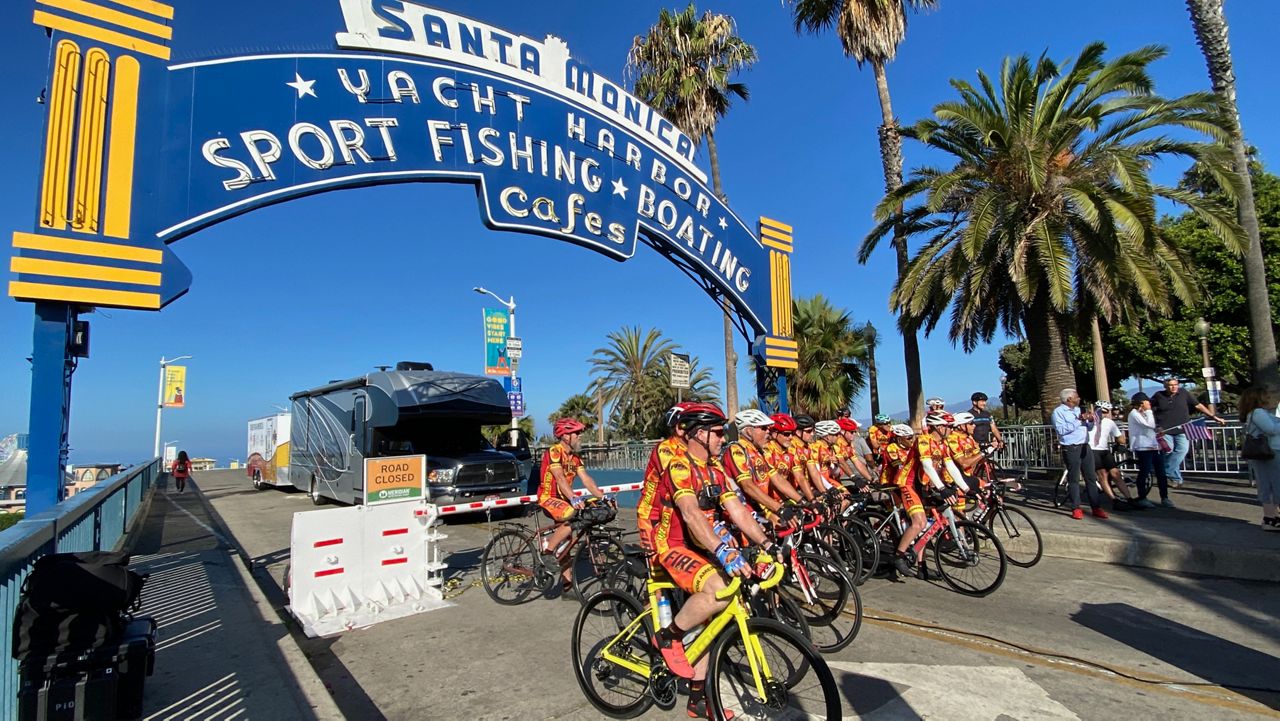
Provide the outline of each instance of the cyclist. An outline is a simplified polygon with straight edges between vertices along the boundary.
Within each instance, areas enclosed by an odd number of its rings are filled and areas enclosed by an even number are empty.
[[[835,421],[840,429],[837,439],[838,456],[843,462],[843,477],[859,478],[869,482],[874,481],[875,475],[870,469],[874,464],[874,457],[864,439],[857,433],[859,426],[857,422],[849,418],[840,418]]]
[[[814,458],[810,445],[816,438],[816,421],[809,415],[799,414],[794,417],[797,429],[792,439],[791,452],[794,464],[792,470],[796,485],[806,499],[811,501],[821,494],[824,488],[818,461]]]
[[[1004,447],[1003,437],[995,423],[993,415],[988,408],[988,395],[980,391],[971,395],[972,406],[968,411],[974,418],[975,426],[971,435],[980,446],[993,445],[997,450]]]
[[[668,626],[655,632],[655,642],[672,673],[691,680],[688,713],[693,718],[709,717],[704,688],[708,658],[705,654],[692,666],[684,653],[683,636],[725,608],[729,602],[716,599],[716,593],[725,590],[728,576],[752,577],[753,570],[725,524],[732,523],[754,543],[764,546],[768,543],[763,529],[755,522],[749,509],[743,504],[717,458],[723,443],[726,419],[718,407],[681,412],[677,422],[685,434],[687,451],[671,460],[659,482],[656,503],[662,510],[653,536],[659,569],[690,595]],[[720,569],[707,559],[714,556]],[[757,563],[770,560],[757,557]]]
[[[926,519],[922,499],[916,488],[918,462],[914,430],[908,424],[894,424],[891,429],[892,436],[883,448],[883,462],[881,476],[881,485],[895,485],[903,510],[907,514],[908,524],[898,542],[894,559],[894,567],[902,576],[915,576],[917,561],[907,552],[913,542],[926,528]]]
[[[886,414],[876,414],[873,419],[873,425],[869,430],[867,440],[874,455],[877,457],[881,456],[883,447],[893,438],[892,428],[893,424],[892,418]]]
[[[945,409],[945,401],[939,397],[931,397],[925,401],[929,413],[944,411]]]
[[[774,469],[767,457],[767,447],[770,442],[770,430],[775,424],[774,420],[757,409],[746,409],[736,415],[734,420],[740,439],[728,445],[723,456],[725,470],[732,477],[751,503],[756,508],[768,519],[780,525],[790,525],[797,519],[798,509],[795,504],[803,497]]]
[[[975,418],[970,412],[960,412],[953,415],[954,424],[946,437],[946,442],[952,457],[965,479],[970,479],[976,466],[985,457],[974,436]]]
[[[808,445],[812,462],[816,463],[820,482],[818,488],[823,491],[834,489],[844,490],[840,482],[843,472],[841,465],[842,458],[834,444],[841,432],[837,422],[824,420],[815,422],[814,433],[814,439]]]
[[[654,511],[654,500],[660,478],[672,459],[683,454],[686,448],[683,431],[679,429],[676,422],[680,414],[695,404],[691,402],[682,402],[675,405],[664,413],[663,422],[669,433],[668,437],[656,445],[652,450],[644,473],[640,499],[637,504],[637,526],[641,547],[647,555],[652,555],[653,551],[652,531],[656,515]]]
[[[797,429],[796,423],[790,415],[783,413],[777,413],[769,417],[775,422],[770,431],[770,440],[766,447],[765,458],[778,477],[782,479],[790,485],[792,489],[800,492],[799,488],[794,482],[793,470],[795,462],[791,449],[791,445]],[[806,498],[801,492],[801,501]]]
[[[1095,401],[1096,416],[1097,421],[1088,433],[1088,440],[1094,460],[1099,486],[1112,503],[1113,509],[1118,511],[1140,509],[1131,498],[1128,486],[1123,478],[1112,449],[1112,443],[1125,444],[1125,436],[1111,417],[1113,407],[1110,402],[1103,400]]]
[[[953,510],[962,513],[964,505],[964,495],[969,489],[963,475],[956,464],[949,447],[947,439],[955,422],[955,417],[945,411],[935,411],[928,414],[925,419],[926,431],[925,435],[929,440],[924,448],[918,439],[917,450],[922,463],[922,469],[927,475],[929,466],[938,473],[940,478],[954,497],[951,503]],[[933,463],[925,463],[926,459]]]
[[[572,531],[567,522],[582,503],[574,497],[572,486],[575,478],[581,478],[584,484],[594,497],[604,499],[604,495],[586,470],[582,460],[578,453],[585,425],[573,418],[563,418],[555,422],[553,429],[557,442],[544,453],[540,465],[538,504],[551,519],[556,522],[556,528],[547,539],[541,551],[550,558],[548,565],[556,564],[559,549],[568,539]],[[563,570],[562,590],[567,590],[570,585],[570,568]]]

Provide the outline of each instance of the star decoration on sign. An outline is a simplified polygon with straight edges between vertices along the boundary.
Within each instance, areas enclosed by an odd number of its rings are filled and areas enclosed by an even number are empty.
[[[626,195],[629,189],[625,185],[621,179],[616,179],[611,182],[613,189],[613,194],[621,196],[625,201]]]
[[[719,217],[719,226],[722,230],[727,229],[727,220],[723,217]]]
[[[297,97],[300,99],[305,96],[318,97],[313,87],[315,80],[303,80],[299,74],[295,72],[295,81],[285,84],[297,90]]]

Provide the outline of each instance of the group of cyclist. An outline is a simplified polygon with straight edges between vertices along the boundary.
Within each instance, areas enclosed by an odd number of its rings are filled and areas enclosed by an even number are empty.
[[[707,718],[705,694],[706,656],[690,665],[681,640],[728,604],[716,597],[733,575],[748,578],[769,566],[777,553],[767,529],[795,528],[803,518],[803,509],[824,498],[847,504],[850,484],[857,491],[888,490],[910,517],[910,529],[902,535],[893,564],[898,574],[915,577],[919,560],[907,551],[924,527],[926,499],[960,514],[966,498],[979,484],[970,474],[985,455],[975,433],[979,423],[973,412],[947,413],[941,400],[933,398],[921,431],[878,414],[864,443],[857,422],[847,417],[819,421],[807,415],[769,414],[747,408],[733,417],[738,439],[725,445],[729,419],[717,405],[698,402],[679,403],[663,417],[670,434],[652,449],[637,507],[637,526],[652,576],[666,576],[689,595],[667,627],[657,630],[655,642],[672,672],[690,681],[689,717]],[[554,520],[564,523],[574,514],[573,478],[580,477],[593,496],[604,497],[577,455],[583,423],[564,418],[555,424],[556,443],[542,458],[538,503]],[[984,441],[999,444],[999,433],[987,414]],[[552,554],[568,534],[567,526],[551,538],[544,552]],[[978,393],[972,410],[985,411],[986,396]]]

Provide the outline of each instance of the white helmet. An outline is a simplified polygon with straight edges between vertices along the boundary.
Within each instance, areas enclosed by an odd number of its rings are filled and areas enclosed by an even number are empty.
[[[915,432],[911,426],[906,424],[896,424],[891,427],[891,431],[895,436],[907,438],[914,436]]]
[[[975,418],[971,413],[965,412],[958,412],[953,414],[954,424],[957,426],[970,424],[975,422]]]
[[[841,430],[837,422],[830,420],[825,420],[815,423],[815,432],[818,437],[826,437],[840,434]]]
[[[1104,400],[1099,400],[1094,403],[1096,409],[1102,411],[1106,412],[1110,412],[1113,408],[1112,404],[1108,401]]]
[[[944,411],[934,411],[927,414],[925,418],[926,427],[950,426],[955,424],[955,420],[952,415]]]
[[[750,427],[756,427],[765,428],[773,426],[774,422],[768,415],[757,409],[748,408],[737,413],[734,418],[735,425],[740,430]]]
[[[933,397],[926,400],[926,405],[930,411],[945,409],[945,401],[942,399],[937,397]]]

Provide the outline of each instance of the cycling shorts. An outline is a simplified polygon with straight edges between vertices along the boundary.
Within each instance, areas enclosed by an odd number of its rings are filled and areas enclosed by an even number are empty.
[[[1111,470],[1119,467],[1115,459],[1114,454],[1110,449],[1103,450],[1091,449],[1094,457],[1095,470]]]
[[[903,506],[908,515],[913,515],[924,514],[925,510],[920,496],[916,490],[909,485],[898,487],[902,500]]]
[[[563,522],[568,520],[573,515],[575,510],[569,502],[557,497],[552,497],[539,501],[539,505],[548,516],[553,520],[557,522]]]
[[[680,588],[689,593],[699,593],[709,579],[717,572],[716,567],[703,556],[684,546],[675,546],[670,548],[658,558],[660,564]]]

